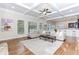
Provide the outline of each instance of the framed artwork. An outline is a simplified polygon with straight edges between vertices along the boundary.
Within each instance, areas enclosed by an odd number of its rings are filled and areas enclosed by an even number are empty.
[[[18,20],[17,23],[17,33],[20,34],[24,34],[24,21],[22,20]]]
[[[1,30],[2,32],[7,31],[11,31],[12,29],[12,25],[14,21],[13,19],[7,18],[1,18]]]

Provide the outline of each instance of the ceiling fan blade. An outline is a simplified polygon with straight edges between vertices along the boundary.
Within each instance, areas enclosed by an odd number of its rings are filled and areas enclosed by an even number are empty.
[[[42,12],[44,11],[40,10],[38,11]]]
[[[43,10],[38,10],[42,13],[39,14],[42,14],[47,15],[48,13],[52,13],[51,10],[50,12],[48,8],[44,8]]]
[[[41,12],[45,12],[47,10],[44,9],[42,10],[38,10]]]
[[[42,12],[38,14],[43,14],[43,12]]]
[[[47,11],[47,13],[53,13],[51,11]]]
[[[47,7],[45,10],[48,11]]]
[[[42,11],[45,12],[47,10],[45,9]]]

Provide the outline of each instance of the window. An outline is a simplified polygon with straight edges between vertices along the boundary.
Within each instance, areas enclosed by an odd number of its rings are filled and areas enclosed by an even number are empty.
[[[24,21],[22,20],[18,20],[17,26],[17,30],[18,34],[24,34]]]
[[[37,23],[33,22],[28,22],[28,31],[29,35],[31,33],[33,33],[37,31]]]

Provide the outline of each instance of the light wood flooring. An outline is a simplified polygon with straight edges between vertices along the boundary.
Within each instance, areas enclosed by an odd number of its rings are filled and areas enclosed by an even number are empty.
[[[61,46],[54,54],[51,55],[79,55],[79,42],[75,41],[75,40],[71,40],[71,41],[67,40]],[[22,40],[10,40],[10,41],[6,41],[7,44],[8,44],[8,51],[9,51],[9,55],[34,55],[34,53],[31,52],[29,49],[25,47],[25,46],[19,43],[20,41],[22,41]],[[24,41],[24,40],[23,40]]]
[[[70,39],[72,40],[68,39],[67,41],[63,43],[61,47],[53,54],[58,55],[79,55],[79,42],[77,40],[73,39],[74,40]],[[70,40],[70,41],[69,42],[69,40]]]
[[[34,55],[28,48],[24,48],[26,47],[18,42],[20,41],[12,41],[14,40],[7,42],[8,46],[9,55]]]

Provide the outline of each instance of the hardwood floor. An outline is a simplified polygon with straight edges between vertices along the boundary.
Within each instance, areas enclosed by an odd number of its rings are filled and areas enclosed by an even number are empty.
[[[3,41],[0,41],[0,43],[4,43],[4,42],[8,44],[8,51],[9,55],[35,55],[27,48],[25,48],[25,46],[21,44],[20,45],[20,41],[28,40],[26,36],[25,37],[15,38]]]
[[[62,45],[54,54],[55,55],[79,55],[79,42],[76,40],[74,39],[70,41],[68,40],[64,43]]]
[[[33,55],[33,54],[27,47],[26,49],[24,45],[23,47],[23,45],[18,42],[20,41],[11,40],[13,41],[9,41],[7,42],[8,46],[9,55]]]
[[[64,42],[60,48],[53,54],[56,55],[79,55],[79,42],[74,41],[76,42],[71,42],[65,41],[67,42]],[[24,48],[26,47],[21,44],[19,44],[19,41],[9,41],[8,44],[9,50],[9,54],[12,55],[34,55],[28,48]]]
[[[79,42],[77,42],[77,41],[73,39],[74,40],[70,39],[72,40],[68,39],[61,45],[61,46],[54,54],[55,55],[79,55]],[[20,41],[25,41],[23,40],[10,40],[5,42],[8,44],[8,49],[9,55],[33,55],[35,54],[30,51],[30,50],[20,43]],[[52,55],[53,55],[53,54],[52,54]]]

